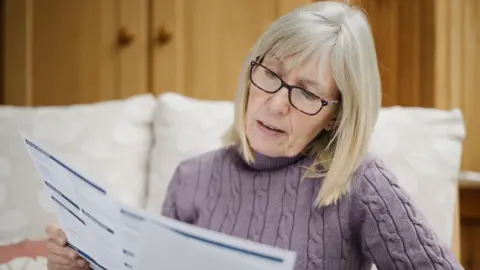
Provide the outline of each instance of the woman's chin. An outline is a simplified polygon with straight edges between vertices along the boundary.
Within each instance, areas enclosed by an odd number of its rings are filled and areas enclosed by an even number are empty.
[[[265,142],[261,141],[263,142],[256,142],[250,143],[251,148],[256,152],[263,155],[271,157],[286,157],[291,156],[291,153],[288,153],[284,147],[277,145],[272,145],[272,142]]]
[[[251,142],[250,145],[254,151],[263,155],[273,157],[281,156],[282,155],[281,151],[279,151],[278,147],[271,146],[268,142]]]

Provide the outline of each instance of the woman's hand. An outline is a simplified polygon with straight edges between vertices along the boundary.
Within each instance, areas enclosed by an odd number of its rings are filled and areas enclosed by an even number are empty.
[[[66,237],[62,230],[58,227],[54,225],[50,225],[46,228],[46,232],[48,236],[47,245],[48,254],[47,257],[47,266],[49,270],[69,270],[90,269],[88,262],[84,259],[79,256],[74,250],[66,246],[67,242]]]

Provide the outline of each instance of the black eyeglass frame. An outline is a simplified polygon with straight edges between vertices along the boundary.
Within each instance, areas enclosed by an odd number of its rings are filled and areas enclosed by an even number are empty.
[[[307,90],[300,87],[291,85],[286,83],[279,75],[257,61],[253,60],[251,61],[250,76],[250,81],[258,88],[263,91],[267,93],[273,94],[285,87],[288,91],[289,102],[294,108],[303,113],[307,115],[313,116],[317,114],[326,106],[330,104],[338,104],[340,100],[328,100],[318,96]],[[321,107],[314,113],[308,113],[296,107],[293,103],[291,99],[291,95],[293,88],[299,89],[308,93],[312,95],[321,100]],[[268,91],[257,85],[252,78],[254,69],[256,66],[260,66],[264,68],[280,80],[281,84],[277,90],[273,91]]]

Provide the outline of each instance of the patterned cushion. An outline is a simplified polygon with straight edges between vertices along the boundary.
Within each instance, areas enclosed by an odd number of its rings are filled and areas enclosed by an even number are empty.
[[[149,94],[136,96],[126,100],[102,102],[94,104],[54,107],[24,107],[0,106],[0,245],[0,265],[10,259],[5,255],[15,249],[18,256],[33,257],[44,254],[45,250],[41,243],[26,241],[36,245],[15,244],[27,238],[37,240],[45,237],[44,230],[46,225],[55,221],[55,215],[50,201],[44,192],[43,185],[23,144],[19,131],[23,131],[35,140],[89,178],[97,181],[122,202],[132,206],[143,207],[144,203],[147,168],[152,138],[151,126],[155,104],[155,97]],[[18,259],[9,263],[15,269],[11,264],[23,265]],[[29,261],[27,265],[42,262]],[[9,252],[5,249],[11,243]]]
[[[148,187],[147,210],[158,213],[163,202],[168,184],[178,163],[185,159],[210,150],[215,149],[222,146],[220,138],[231,124],[234,112],[232,103],[225,101],[214,101],[200,100],[186,97],[176,93],[165,93],[158,97],[154,120],[154,145],[151,156]]]

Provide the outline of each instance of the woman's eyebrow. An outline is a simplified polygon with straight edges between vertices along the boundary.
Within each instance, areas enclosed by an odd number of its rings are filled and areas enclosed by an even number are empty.
[[[298,81],[305,86],[311,86],[311,88],[309,89],[305,89],[313,92],[319,96],[321,97],[325,97],[327,94],[325,84],[312,80],[306,79],[302,79]]]
[[[308,85],[315,88],[313,89],[319,94],[325,94],[324,91],[326,89],[326,85],[325,84],[311,79],[305,78],[301,78],[300,77],[299,82],[305,85]],[[285,69],[285,65],[282,59],[277,57],[273,57],[271,58],[266,60],[265,62],[272,63],[270,64],[277,65],[283,72]]]
[[[275,65],[283,70],[284,70],[284,63],[280,60],[276,58],[272,59],[267,59],[266,58],[265,63],[269,63],[273,65]]]

